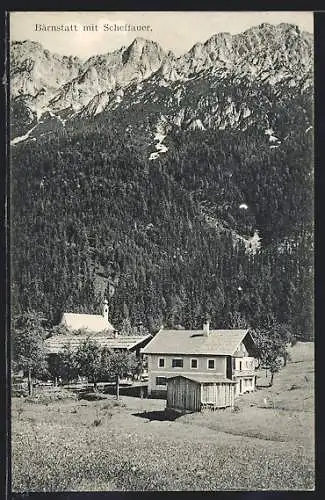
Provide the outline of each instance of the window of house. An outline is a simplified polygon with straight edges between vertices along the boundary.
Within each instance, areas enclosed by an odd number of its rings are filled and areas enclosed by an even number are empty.
[[[161,368],[165,367],[165,358],[159,358],[158,363],[158,367]]]
[[[239,369],[241,372],[242,368],[242,361],[240,361],[239,364]]]
[[[215,360],[213,359],[208,359],[208,369],[215,369]]]
[[[156,377],[156,385],[159,386],[165,386],[167,385],[167,381],[166,377]]]
[[[191,359],[191,368],[193,369],[197,369],[198,367],[198,360],[196,358],[192,358],[194,359]]]
[[[181,358],[174,358],[176,359],[172,359],[172,367],[174,368],[178,367],[182,368],[183,366],[183,359]]]

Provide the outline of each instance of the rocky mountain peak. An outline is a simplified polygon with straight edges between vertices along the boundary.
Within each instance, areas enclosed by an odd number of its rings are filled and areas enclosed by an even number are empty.
[[[251,111],[249,103],[236,104],[236,99],[220,98],[220,92],[227,93],[225,85],[238,87],[265,84],[273,86],[279,84],[309,88],[311,84],[312,54],[312,35],[302,32],[297,26],[285,23],[277,25],[263,23],[236,35],[225,32],[217,33],[204,42],[198,42],[184,55],[177,57],[170,51],[166,52],[157,42],[140,37],[135,38],[130,45],[107,53],[93,56],[83,62],[77,57],[53,55],[36,42],[27,41],[11,43],[11,90],[13,99],[19,99],[20,110],[23,105],[27,106],[26,116],[32,112],[39,119],[43,112],[61,113],[69,109],[71,118],[75,115],[89,116],[121,106],[125,102],[127,107],[142,101],[160,103],[162,107],[168,106],[173,114],[172,121],[178,124],[183,122],[185,114],[189,114],[189,120],[197,125],[199,119],[205,128],[233,126],[241,123],[244,119],[251,120]],[[197,96],[197,109],[191,110]],[[167,88],[160,94],[155,88]],[[189,91],[191,95],[189,106],[188,101]]]
[[[122,58],[122,62],[129,65],[140,64],[153,71],[156,71],[160,66],[163,59],[166,55],[162,48],[161,48],[159,44],[153,41],[145,39],[141,37],[137,37],[124,52]]]
[[[30,57],[34,54],[42,53],[44,50],[43,46],[38,42],[30,40],[26,40],[22,41],[12,41],[11,44],[11,55],[14,57],[21,57],[25,56],[25,57],[29,56]]]

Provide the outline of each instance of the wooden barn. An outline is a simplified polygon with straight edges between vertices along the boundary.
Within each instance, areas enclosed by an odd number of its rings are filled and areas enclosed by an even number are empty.
[[[220,408],[233,407],[234,403],[236,382],[219,376],[206,374],[208,375],[189,375],[191,376],[178,375],[168,378],[167,385],[167,409],[183,412],[197,412],[206,409],[210,409],[214,410]]]

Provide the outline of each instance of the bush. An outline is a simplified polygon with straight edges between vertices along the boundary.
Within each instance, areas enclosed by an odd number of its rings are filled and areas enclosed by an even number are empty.
[[[32,396],[26,397],[26,402],[37,404],[47,404],[52,403],[58,401],[62,401],[67,399],[76,400],[77,398],[75,394],[69,391],[62,389],[58,390],[52,391],[43,391]]]

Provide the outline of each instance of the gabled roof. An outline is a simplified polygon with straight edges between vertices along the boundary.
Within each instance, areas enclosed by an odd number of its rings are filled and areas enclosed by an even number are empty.
[[[220,376],[212,374],[202,374],[185,375],[177,374],[179,375],[174,375],[170,377],[167,377],[168,380],[174,379],[180,377],[184,378],[200,383],[223,383],[236,384],[237,382],[227,378]]]
[[[253,341],[249,333],[248,329],[214,330],[210,330],[209,335],[205,337],[202,330],[167,330],[161,329],[156,335],[141,352],[145,354],[175,354],[184,355],[188,354],[197,355],[233,355],[239,345],[248,334],[252,343]]]
[[[110,338],[106,336],[100,336],[98,335],[93,337],[88,335],[56,335],[45,340],[44,345],[48,354],[56,354],[62,350],[65,345],[70,345],[71,350],[77,349],[81,343],[88,339],[97,343],[102,347],[107,347],[113,350],[116,349],[124,349],[130,351],[134,350],[137,347],[142,347],[140,346],[152,337],[151,335],[139,336],[119,336],[116,338]]]
[[[106,330],[110,330],[115,331],[114,327],[101,315],[84,314],[64,313],[61,320],[61,324],[66,326],[70,330],[74,330],[85,329],[91,332],[97,333]]]

